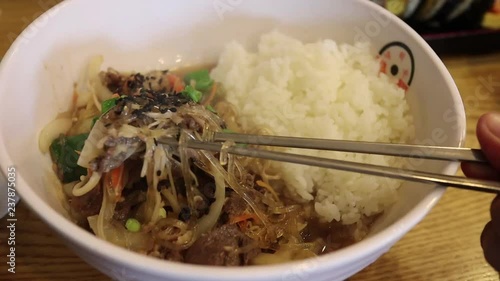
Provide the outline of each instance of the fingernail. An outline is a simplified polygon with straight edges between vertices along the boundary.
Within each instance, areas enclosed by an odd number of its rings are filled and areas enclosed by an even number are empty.
[[[486,126],[491,133],[492,133],[499,138],[500,138],[500,114],[498,113],[489,113],[486,119]]]

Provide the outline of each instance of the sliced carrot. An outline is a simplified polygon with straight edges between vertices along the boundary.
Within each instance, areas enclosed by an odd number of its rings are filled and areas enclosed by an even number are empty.
[[[171,74],[167,74],[166,77],[169,83],[169,85],[171,85],[174,91],[178,93],[183,91],[185,87],[184,83],[180,78],[179,76]]]
[[[111,171],[111,184],[113,188],[117,189],[122,188],[123,184],[123,180],[124,164],[123,164],[118,167],[112,170]]]
[[[244,214],[230,218],[230,224],[241,223],[251,219],[258,223],[261,221],[255,213],[246,213]]]
[[[124,164],[123,164],[118,167],[112,170],[105,175],[105,182],[106,182],[108,186],[114,194],[117,200],[121,197],[121,193],[123,189],[124,185],[123,184]]]
[[[230,224],[237,224],[241,231],[246,232],[251,219],[252,220],[259,225],[260,221],[260,220],[256,214],[252,213],[246,213],[239,216],[234,217],[230,219]]]
[[[237,223],[241,231],[246,232],[248,223],[248,221],[242,221]]]

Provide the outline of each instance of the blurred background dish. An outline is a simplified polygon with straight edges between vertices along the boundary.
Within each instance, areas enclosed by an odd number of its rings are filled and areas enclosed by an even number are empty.
[[[500,0],[463,0],[459,1],[451,0],[382,0],[384,1],[374,1],[401,18],[419,33],[431,46],[439,55],[458,53],[476,53],[493,52],[500,49]]]

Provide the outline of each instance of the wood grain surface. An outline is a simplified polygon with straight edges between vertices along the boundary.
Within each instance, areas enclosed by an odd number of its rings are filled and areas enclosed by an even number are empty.
[[[449,189],[441,200],[428,216],[389,251],[374,263],[350,279],[351,281],[400,280],[416,281],[421,280],[499,280],[499,274],[490,268],[484,260],[479,242],[480,234],[484,225],[489,219],[489,204],[494,196],[475,192]],[[5,219],[0,220],[0,280],[47,281],[102,281],[110,279],[85,263],[69,250],[45,224],[21,202],[16,209],[17,222],[16,229],[16,274],[7,273],[6,256],[8,248],[6,241],[7,235]],[[442,58],[456,82],[465,102],[467,117],[467,146],[478,147],[475,137],[475,124],[482,114],[492,111],[500,111],[500,52],[495,54]],[[5,53],[12,41],[32,20],[58,1],[54,0],[0,0],[0,57]],[[483,83],[489,80],[495,81],[496,85],[488,89]]]

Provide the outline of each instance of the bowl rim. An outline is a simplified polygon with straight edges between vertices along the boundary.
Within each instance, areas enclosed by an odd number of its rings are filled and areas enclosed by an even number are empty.
[[[329,266],[334,262],[338,265],[348,265],[359,261],[360,257],[374,256],[378,253],[386,252],[403,236],[422,220],[437,203],[445,192],[447,188],[437,186],[427,195],[409,212],[394,223],[375,234],[352,245],[329,254],[310,259],[275,265],[268,265],[230,268],[187,264],[162,260],[136,253],[102,240],[82,229],[51,207],[34,192],[27,184],[21,174],[16,177],[16,189],[22,199],[31,210],[42,220],[54,230],[67,239],[66,243],[70,242],[97,256],[103,257],[125,266],[131,270],[146,271],[150,274],[190,280],[231,280],[280,278],[292,269],[302,268],[306,273],[311,270],[315,273],[322,273],[327,271]],[[368,9],[374,10],[384,15],[410,35],[435,64],[450,90],[454,104],[453,110],[460,115],[457,121],[461,129],[457,146],[463,146],[466,132],[465,113],[462,99],[451,75],[437,55],[420,35],[399,18],[371,1],[361,0],[354,0]],[[26,27],[10,47],[0,63],[0,82],[7,75],[8,67],[12,62],[16,54],[17,49],[22,42],[21,38],[38,19]],[[12,162],[4,142],[0,140],[0,166],[5,172]],[[57,9],[63,10],[77,0],[61,2],[45,12],[39,18]],[[447,174],[453,174],[457,172],[460,163],[450,162],[442,171]],[[81,253],[74,251],[77,256]]]

